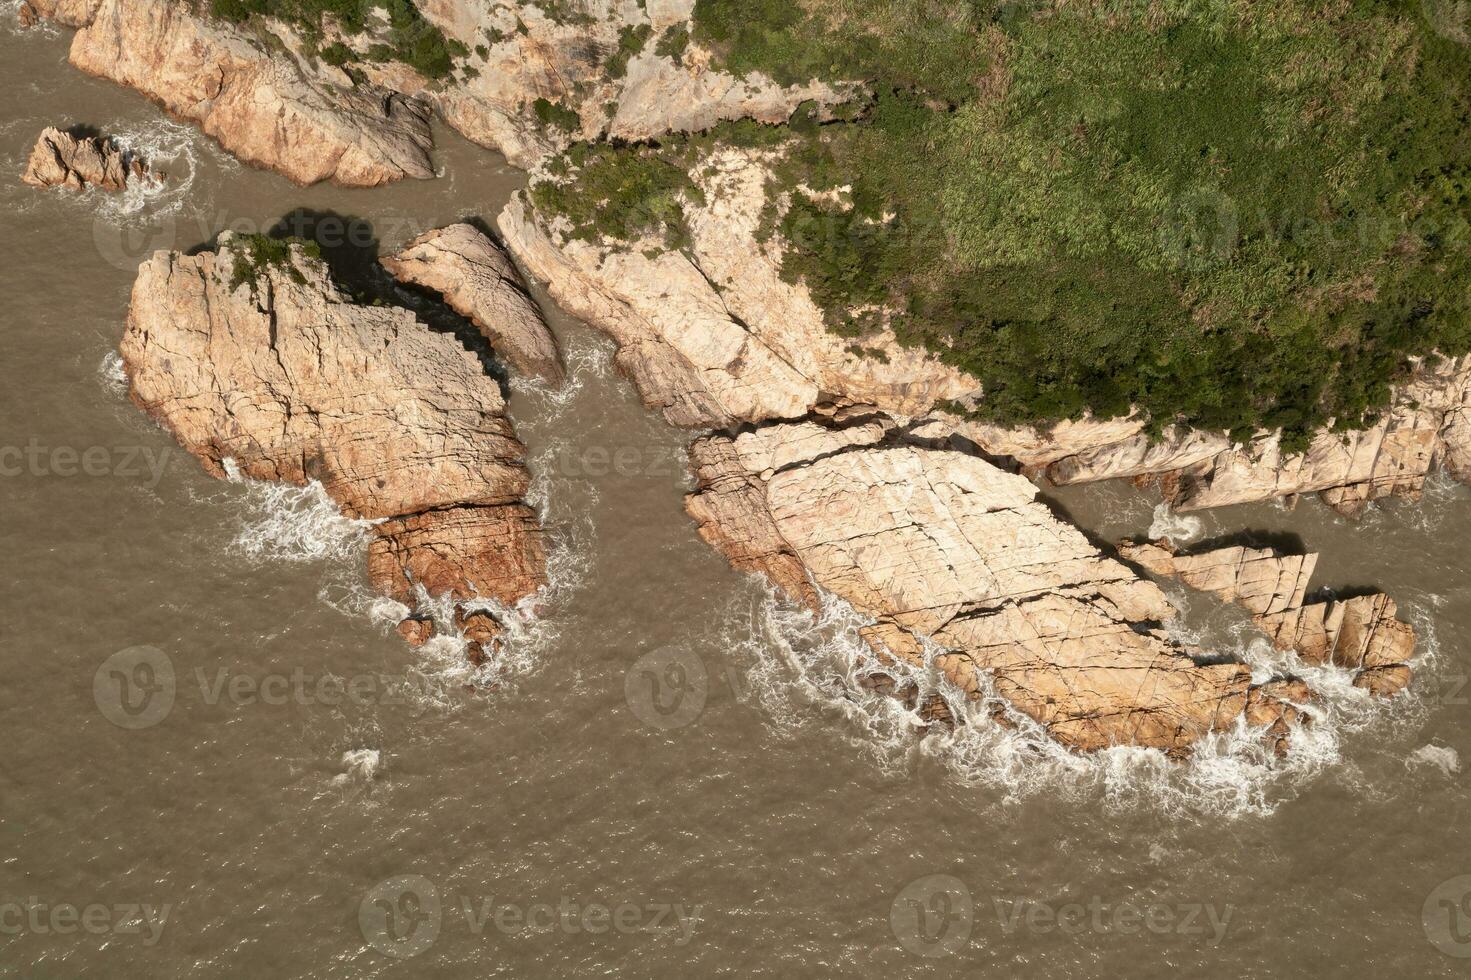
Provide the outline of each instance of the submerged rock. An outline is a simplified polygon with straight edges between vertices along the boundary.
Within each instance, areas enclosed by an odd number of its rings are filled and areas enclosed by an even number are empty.
[[[142,162],[128,154],[108,137],[77,136],[53,127],[47,127],[38,138],[21,179],[25,183],[39,188],[64,187],[76,190],[94,187],[109,191],[124,190],[131,179],[152,179]]]
[[[1355,672],[1354,684],[1379,697],[1393,696],[1409,684],[1412,672],[1407,663],[1414,651],[1416,636],[1412,626],[1396,618],[1397,606],[1391,598],[1381,593],[1305,603],[1305,592],[1318,558],[1317,554],[1283,555],[1271,549],[1232,547],[1179,556],[1167,541],[1150,543],[1123,542],[1119,554],[1158,575],[1178,577],[1183,583],[1245,607],[1278,649],[1295,651],[1307,664],[1336,666]]]
[[[1227,730],[1249,710],[1274,741],[1284,738],[1297,712],[1278,695],[1288,689],[1252,685],[1250,668],[1237,663],[1211,663],[1170,641],[1159,625],[1175,614],[1159,588],[1098,551],[1079,531],[1054,517],[1030,482],[970,454],[878,439],[868,425],[809,423],[767,426],[735,436],[714,435],[695,441],[690,454],[699,485],[686,501],[703,537],[744,569],[762,572],[793,596],[814,603],[821,587],[878,620],[865,634],[889,659],[924,665],[921,636],[939,645],[935,665],[969,697],[983,696],[982,672],[989,674],[993,691],[1063,744],[1087,751],[1120,744],[1157,747],[1179,756],[1208,733]]]
[[[493,241],[471,224],[461,223],[432,231],[411,241],[396,254],[379,260],[399,280],[424,287],[441,294],[448,305],[470,321],[482,332],[494,350],[519,372],[558,384],[565,378],[560,352],[543,316],[530,297],[510,257]]]
[[[535,512],[522,501],[530,480],[497,383],[453,336],[432,331],[405,309],[357,304],[333,283],[325,265],[294,243],[262,256],[259,242],[223,234],[214,253],[158,252],[141,266],[120,348],[134,401],[165,425],[212,475],[225,477],[227,460],[249,478],[303,484],[316,479],[347,516],[373,521],[368,570],[377,590],[413,607],[420,591],[462,599],[487,598],[514,605],[546,584],[543,534]]]

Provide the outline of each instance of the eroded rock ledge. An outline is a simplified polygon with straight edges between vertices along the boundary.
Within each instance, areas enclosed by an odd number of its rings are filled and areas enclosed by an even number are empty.
[[[108,191],[124,190],[130,181],[152,179],[142,161],[128,154],[110,138],[99,136],[78,136],[54,127],[48,127],[39,136],[21,178],[22,182],[40,188],[63,187],[78,191],[92,186]]]
[[[1407,663],[1414,651],[1416,636],[1412,626],[1396,618],[1396,603],[1382,592],[1338,600],[1305,601],[1306,588],[1317,562],[1317,554],[1283,555],[1273,550],[1235,546],[1194,554],[1178,555],[1168,540],[1153,542],[1123,542],[1118,549],[1123,557],[1158,575],[1176,577],[1189,586],[1245,607],[1278,649],[1295,651],[1307,664],[1336,666],[1354,672],[1354,685],[1382,698],[1394,695],[1408,685],[1412,672]]]
[[[459,223],[432,231],[413,240],[395,255],[383,257],[380,261],[397,279],[438,292],[449,306],[473,323],[500,356],[521,373],[559,384],[566,377],[560,351],[541,313],[526,292],[525,285],[508,255],[491,239],[469,223]]]
[[[226,477],[228,460],[246,477],[301,485],[316,479],[347,516],[373,521],[368,567],[375,589],[412,607],[420,590],[461,600],[492,599],[511,606],[531,596],[546,583],[543,535],[536,512],[523,501],[529,479],[498,385],[454,336],[433,332],[405,309],[357,304],[334,284],[325,265],[295,244],[265,261],[245,241],[226,232],[214,251],[190,256],[159,251],[140,267],[120,348],[135,403],[161,421],[213,476]]]
[[[866,633],[884,658],[923,666],[922,636],[944,650],[933,662],[971,698],[983,697],[982,672],[989,672],[994,692],[1065,745],[1088,751],[1115,745],[1151,746],[1182,756],[1207,733],[1229,730],[1242,718],[1282,749],[1299,714],[1290,702],[1307,698],[1306,686],[1286,679],[1255,686],[1245,664],[1215,663],[1172,642],[1160,625],[1176,614],[1157,586],[1101,553],[1076,529],[1053,516],[1029,481],[969,454],[910,443],[894,422],[875,412],[854,411],[698,439],[690,450],[698,486],[685,503],[704,537],[741,569],[761,572],[787,592],[812,604],[815,584],[878,620]]]

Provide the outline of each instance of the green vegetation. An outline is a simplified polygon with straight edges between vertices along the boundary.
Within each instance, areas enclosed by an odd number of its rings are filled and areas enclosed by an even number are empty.
[[[533,110],[538,119],[543,125],[555,127],[574,133],[581,126],[580,117],[576,111],[560,104],[543,98],[537,98],[533,103]]]
[[[697,0],[693,35],[738,73],[761,71],[783,81],[862,79],[873,96],[856,119],[822,126],[805,110],[786,128],[734,127],[653,147],[579,149],[586,166],[564,160],[565,186],[537,186],[537,205],[568,216],[583,235],[612,237],[659,214],[670,220],[669,242],[682,242],[683,212],[668,202],[690,199],[701,147],[716,139],[784,146],[764,227],[784,242],[783,276],[806,283],[834,331],[861,343],[882,325],[973,374],[986,389],[978,414],[1007,424],[1144,410],[1156,427],[1175,422],[1247,435],[1258,427],[1283,427],[1292,447],[1329,419],[1346,429],[1374,416],[1411,355],[1471,351],[1471,46],[1426,18],[1419,0],[1277,0],[1093,0],[1084,3],[897,0]],[[817,194],[782,194],[801,184]]]
[[[654,150],[625,150],[605,144],[577,144],[551,165],[552,174],[572,180],[542,180],[530,188],[531,202],[540,210],[567,218],[572,226],[571,238],[594,243],[608,240],[631,243],[651,234],[661,235],[667,248],[683,248],[690,239],[684,211],[685,203],[704,203],[704,197],[683,165],[664,159]]]
[[[618,47],[606,64],[605,71],[609,79],[621,79],[626,75],[628,63],[634,57],[640,53],[653,33],[653,28],[647,24],[625,26],[620,30]]]
[[[677,64],[683,64],[683,56],[690,40],[688,26],[682,23],[669,27],[656,44],[655,52],[658,56],[669,58]]]
[[[295,283],[304,284],[306,279],[291,261],[291,245],[298,245],[309,258],[321,260],[320,246],[316,242],[294,237],[275,237],[259,234],[247,235],[237,235],[230,241],[230,249],[234,262],[231,281],[231,290],[248,283],[253,291],[257,288],[260,275],[273,266],[286,271]]]
[[[465,45],[445,37],[439,28],[426,21],[411,0],[210,0],[210,10],[214,17],[238,23],[244,23],[254,16],[266,16],[286,21],[301,29],[309,41],[320,40],[325,20],[329,19],[347,36],[358,36],[370,30],[369,13],[375,9],[385,11],[388,21],[386,29],[373,36],[382,38],[371,45],[366,56],[367,60],[403,62],[430,79],[448,78],[454,67],[454,59],[467,57],[469,50]],[[339,41],[318,52],[330,64],[344,66],[361,59],[352,49]]]

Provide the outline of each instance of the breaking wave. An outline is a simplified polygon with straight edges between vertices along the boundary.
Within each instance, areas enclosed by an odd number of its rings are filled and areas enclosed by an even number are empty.
[[[1161,502],[1153,509],[1153,519],[1148,530],[1148,537],[1152,540],[1167,538],[1173,543],[1182,544],[1195,540],[1201,535],[1204,525],[1201,517],[1181,514],[1174,511],[1168,503]]]
[[[1350,734],[1414,714],[1415,695],[1402,695],[1390,705],[1354,688],[1347,670],[1303,665],[1294,654],[1283,654],[1252,629],[1234,627],[1209,649],[1233,654],[1252,667],[1256,681],[1289,672],[1305,678],[1320,699],[1302,708],[1310,723],[1295,728],[1287,755],[1279,760],[1243,720],[1198,742],[1190,759],[1176,764],[1157,749],[1121,746],[1086,754],[1068,750],[998,696],[984,677],[981,699],[966,698],[932,663],[939,649],[926,641],[926,665],[881,665],[858,631],[872,621],[841,599],[824,593],[819,614],[784,599],[768,587],[761,596],[731,603],[721,633],[745,671],[747,696],[762,709],[769,730],[781,737],[811,736],[819,728],[831,730],[834,714],[846,724],[845,740],[872,757],[882,771],[895,776],[910,771],[919,759],[942,766],[960,785],[992,789],[1006,805],[1049,793],[1082,803],[1097,802],[1112,810],[1151,810],[1167,816],[1230,818],[1269,815],[1342,759],[1341,742]],[[921,696],[939,693],[960,722],[952,731],[929,726],[900,700],[863,688],[861,676],[878,670],[914,682]],[[1423,633],[1422,653],[1414,665],[1433,658],[1434,636]],[[1196,642],[1205,639],[1199,631],[1184,631],[1177,639]]]
[[[366,547],[368,530],[373,522],[345,517],[318,481],[302,486],[253,480],[243,477],[234,461],[227,459],[224,463],[228,479],[245,488],[243,524],[232,543],[235,552],[254,559],[293,562],[305,562],[357,558]]]

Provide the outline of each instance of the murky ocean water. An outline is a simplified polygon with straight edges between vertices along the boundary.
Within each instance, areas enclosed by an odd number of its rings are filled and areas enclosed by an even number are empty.
[[[686,439],[642,408],[599,334],[547,307],[573,369],[565,391],[516,382],[510,403],[555,545],[552,615],[517,638],[511,658],[473,690],[455,650],[410,651],[364,588],[362,533],[307,490],[214,481],[127,401],[114,355],[137,262],[156,247],[194,248],[227,227],[257,231],[305,208],[364,255],[464,216],[491,221],[522,178],[495,155],[440,132],[441,179],[376,190],[304,189],[241,165],[134,94],[66,66],[66,31],[17,32],[10,12],[0,23],[0,251],[0,549],[0,974],[31,977],[312,976],[821,976],[1211,977],[1356,975],[1367,966],[1402,976],[1464,976],[1471,967],[1471,771],[1471,593],[1466,580],[1471,490],[1437,481],[1422,503],[1392,502],[1355,524],[1308,500],[1292,512],[1269,503],[1180,518],[1126,484],[1047,492],[1054,504],[1103,541],[1158,528],[1199,541],[1245,533],[1322,552],[1314,587],[1386,589],[1422,633],[1413,692],[1386,709],[1333,685],[1311,739],[1282,767],[1226,739],[1188,767],[1121,750],[1083,761],[987,725],[920,740],[895,705],[857,692],[848,675],[858,619],[836,607],[820,620],[781,604],[703,545],[681,507]],[[166,190],[130,198],[38,193],[15,180],[40,129],[82,123],[120,135],[169,172]],[[1237,651],[1268,670],[1274,657],[1234,611],[1176,589],[1188,612],[1178,629],[1207,647]],[[170,696],[128,700],[124,680]]]

